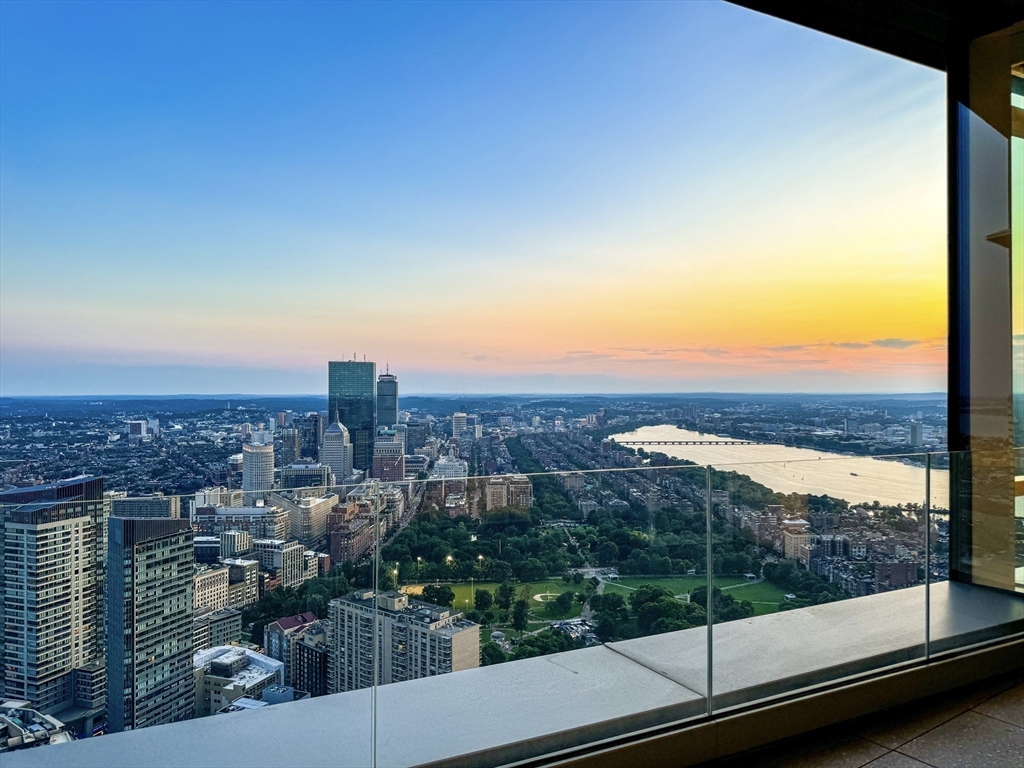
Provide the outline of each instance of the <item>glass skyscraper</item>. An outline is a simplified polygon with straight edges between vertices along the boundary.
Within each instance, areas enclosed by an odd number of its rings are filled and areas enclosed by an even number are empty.
[[[337,420],[348,429],[353,449],[353,468],[367,470],[372,467],[373,447],[376,429],[377,383],[375,362],[330,361],[328,372],[328,417],[331,422]]]
[[[379,376],[377,384],[377,426],[382,427],[391,427],[398,423],[398,384],[396,376],[386,373]]]

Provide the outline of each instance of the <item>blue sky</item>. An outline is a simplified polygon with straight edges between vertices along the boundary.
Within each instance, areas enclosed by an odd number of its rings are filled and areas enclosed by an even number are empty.
[[[723,3],[23,3],[4,0],[0,16],[0,394],[61,394],[321,391],[328,359],[356,353],[384,362],[419,391],[931,390],[943,387],[944,306],[943,77],[935,72]],[[823,339],[864,345],[889,337],[914,342],[886,357],[822,356]],[[835,292],[850,303],[813,306],[804,297]],[[674,349],[643,358],[612,349]]]

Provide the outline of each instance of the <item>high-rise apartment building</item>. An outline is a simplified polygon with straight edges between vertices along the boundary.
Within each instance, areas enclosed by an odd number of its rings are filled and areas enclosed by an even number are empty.
[[[108,728],[115,732],[189,719],[193,716],[195,687],[192,665],[193,649],[193,567],[192,530],[186,520],[174,519],[110,518],[107,560],[107,709]]]
[[[348,428],[353,450],[353,465],[355,469],[368,470],[372,467],[373,444],[376,432],[377,384],[375,362],[331,361],[328,365],[328,416],[330,420],[339,422]]]
[[[486,509],[489,511],[495,509],[504,508],[509,505],[508,496],[508,486],[504,478],[500,477],[489,478],[486,488]]]
[[[374,446],[372,476],[384,482],[399,482],[403,480],[405,475],[404,454],[402,443],[396,440],[388,440],[378,439]]]
[[[207,608],[214,610],[219,610],[228,606],[229,568],[219,564],[215,566],[205,565],[196,565],[193,577],[193,589],[194,609]]]
[[[329,621],[321,620],[306,627],[294,641],[292,674],[293,686],[296,690],[306,691],[313,697],[327,695],[328,689],[330,647],[329,638]]]
[[[193,648],[195,652],[213,647],[230,645],[238,641],[242,635],[241,612],[234,608],[224,608],[218,611],[202,610],[193,615]]]
[[[377,382],[377,426],[392,427],[398,423],[398,386],[397,377],[388,373],[379,375]]]
[[[263,641],[264,653],[268,656],[284,663],[284,685],[295,685],[293,678],[294,642],[307,627],[318,621],[316,615],[311,612],[280,618],[264,626]]]
[[[463,412],[455,412],[452,417],[452,437],[457,439],[460,438],[467,427],[467,414]]]
[[[517,507],[528,508],[532,507],[534,502],[533,489],[532,483],[527,475],[519,474],[508,476],[507,480],[509,491],[509,505]]]
[[[104,702],[103,605],[107,521],[110,503],[104,499],[102,477],[80,476],[59,482],[0,493],[0,549],[3,553],[3,572],[0,576],[0,603],[3,613],[1,698],[26,701],[44,713],[57,715],[64,709],[77,709],[75,721],[61,718],[76,728],[92,728],[92,719],[102,712]]]
[[[272,444],[268,445],[243,444],[243,473],[242,486],[244,494],[245,504],[253,505],[257,500],[265,498],[267,492],[273,487],[274,477],[274,453]]]
[[[181,518],[180,496],[166,496],[159,494],[150,496],[118,498],[112,498],[110,516],[123,517],[170,518]]]
[[[330,601],[330,613],[332,653],[330,658],[329,691],[335,693],[370,687],[374,682],[374,622],[377,622],[379,658],[377,666],[377,684],[382,685],[479,667],[479,625],[464,619],[461,613],[442,607],[409,599],[408,595],[396,592],[375,592],[364,590]]]
[[[272,540],[254,540],[254,553],[262,569],[271,572],[279,579],[282,587],[296,586],[306,579],[305,548],[295,541]]]
[[[350,440],[350,433],[344,424],[335,421],[325,430],[320,450],[321,463],[327,466],[334,477],[334,484],[343,484],[353,472],[354,464],[354,448]]]
[[[238,558],[223,558],[221,562],[229,569],[228,591],[228,605],[233,608],[242,608],[256,603],[259,599],[259,563],[256,559]]]

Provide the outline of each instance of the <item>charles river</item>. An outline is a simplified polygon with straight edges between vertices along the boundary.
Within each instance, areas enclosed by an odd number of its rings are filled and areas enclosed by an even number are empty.
[[[914,466],[898,461],[859,456],[850,456],[782,445],[663,445],[659,446],[633,446],[720,469],[736,471],[776,491],[788,493],[826,494],[855,504],[876,501],[888,505],[924,502],[926,469],[922,466]],[[680,429],[672,425],[642,427],[632,432],[613,435],[612,439],[619,442],[634,440],[731,440],[726,437]],[[948,509],[949,470],[933,469],[931,473],[932,506],[936,509]]]

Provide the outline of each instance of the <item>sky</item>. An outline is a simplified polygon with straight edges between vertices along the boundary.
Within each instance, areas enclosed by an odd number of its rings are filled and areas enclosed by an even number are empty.
[[[722,2],[599,3],[28,3],[0,2],[0,394],[323,393],[329,359],[367,358],[391,369],[405,393],[546,392],[907,392],[944,390],[946,330],[944,77],[941,73]]]

